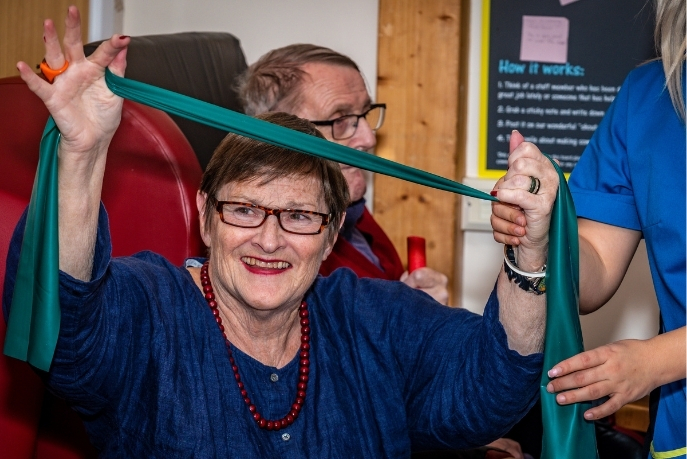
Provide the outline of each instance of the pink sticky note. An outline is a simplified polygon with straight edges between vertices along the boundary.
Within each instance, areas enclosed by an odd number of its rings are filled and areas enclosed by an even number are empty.
[[[565,64],[567,59],[569,28],[569,20],[564,17],[540,16],[523,16],[520,56],[520,61],[532,61]]]

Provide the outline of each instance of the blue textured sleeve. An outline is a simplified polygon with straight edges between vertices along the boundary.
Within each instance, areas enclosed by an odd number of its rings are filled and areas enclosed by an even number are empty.
[[[85,282],[75,279],[64,273],[60,273],[60,301],[62,318],[58,343],[47,381],[53,391],[71,402],[82,414],[93,415],[113,401],[146,393],[145,386],[158,387],[173,379],[175,360],[162,371],[159,367],[157,355],[170,353],[170,346],[184,347],[186,325],[198,318],[189,319],[187,305],[193,305],[200,293],[185,272],[153,252],[141,252],[130,256],[112,258],[107,215],[101,206],[91,281]],[[200,309],[199,314],[208,311]]]
[[[341,295],[341,303],[331,305],[332,327],[338,327],[326,333],[329,339],[334,340],[341,336],[351,336],[349,341],[337,343],[343,354],[353,355],[352,364],[342,357],[338,362],[344,373],[357,375],[366,387],[366,393],[377,394],[368,401],[380,425],[396,425],[402,421],[414,449],[465,448],[484,445],[499,437],[520,419],[536,402],[543,362],[543,354],[523,356],[508,348],[506,333],[498,319],[499,306],[495,291],[490,295],[483,317],[464,309],[443,306],[424,293],[398,282],[354,278],[355,274],[340,270],[339,275],[321,279],[321,283],[329,285],[321,298],[327,303],[337,303],[334,297]],[[384,416],[398,416],[392,420]],[[352,292],[349,296],[341,292]]]
[[[484,445],[503,435],[520,419],[527,413],[537,400],[543,361],[543,354],[523,356],[508,348],[506,333],[498,319],[499,303],[494,289],[489,299],[482,317],[473,315],[461,318],[461,314],[452,314],[425,339],[421,347],[423,358],[419,360],[411,388],[410,411],[409,418],[415,422],[411,427],[414,445],[429,446],[438,439],[447,447],[467,447]]]

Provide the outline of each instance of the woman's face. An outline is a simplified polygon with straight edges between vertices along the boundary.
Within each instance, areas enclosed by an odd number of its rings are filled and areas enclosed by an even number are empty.
[[[303,235],[287,233],[280,227],[276,216],[270,215],[260,227],[254,228],[235,227],[222,222],[218,213],[214,212],[209,229],[205,224],[205,197],[199,194],[198,205],[203,240],[210,249],[210,269],[214,290],[220,301],[226,305],[241,306],[264,311],[271,311],[283,308],[297,307],[314,280],[321,264],[331,251],[335,240],[330,240],[327,228],[317,235]],[[218,201],[236,201],[250,203],[270,208],[311,210],[323,213],[329,212],[324,203],[321,185],[314,177],[286,176],[261,186],[255,182],[230,183],[221,188],[216,197]]]

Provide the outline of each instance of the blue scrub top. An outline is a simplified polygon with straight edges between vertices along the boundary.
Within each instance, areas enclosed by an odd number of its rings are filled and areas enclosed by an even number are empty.
[[[665,86],[665,78],[661,61],[654,61],[638,68],[630,73],[572,173],[569,183],[578,216],[624,228],[641,231],[646,243],[651,272],[661,313],[663,331],[670,331],[685,326],[686,268],[685,218],[686,176],[686,133],[684,121],[676,114]],[[654,457],[685,458],[685,379],[661,387],[661,397],[654,435],[653,448],[656,452],[670,455]]]

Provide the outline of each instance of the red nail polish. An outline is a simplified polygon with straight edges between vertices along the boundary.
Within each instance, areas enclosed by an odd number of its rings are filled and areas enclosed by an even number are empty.
[[[131,37],[127,35],[123,35],[118,38],[120,39],[124,39],[129,38]]]
[[[496,197],[494,196],[498,196],[497,195],[498,190],[492,190],[491,192],[490,190],[490,195]]]
[[[44,35],[43,38],[44,42],[47,42],[46,38]]]

